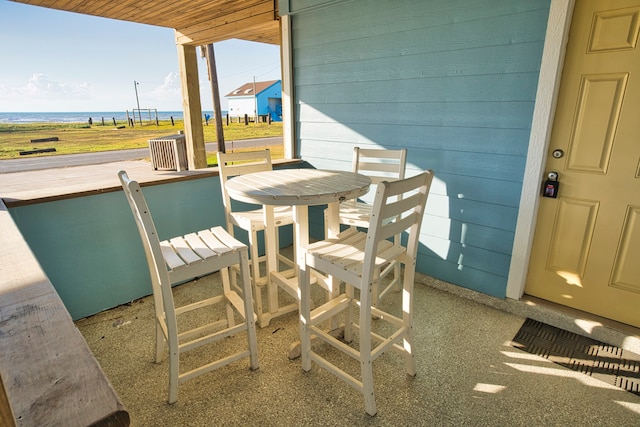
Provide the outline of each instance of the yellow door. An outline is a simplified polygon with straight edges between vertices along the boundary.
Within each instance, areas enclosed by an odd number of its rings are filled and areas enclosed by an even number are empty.
[[[634,326],[640,327],[640,50],[638,37],[640,29],[640,0],[578,0],[575,8],[546,168],[547,172],[557,171],[559,176],[557,198],[541,198],[525,293]]]

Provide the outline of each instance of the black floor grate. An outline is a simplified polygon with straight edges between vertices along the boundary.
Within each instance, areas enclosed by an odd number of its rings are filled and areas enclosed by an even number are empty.
[[[615,346],[610,345],[527,318],[521,328],[512,341],[512,346],[522,350],[548,359],[558,364],[616,386],[640,396],[640,355],[627,351]]]

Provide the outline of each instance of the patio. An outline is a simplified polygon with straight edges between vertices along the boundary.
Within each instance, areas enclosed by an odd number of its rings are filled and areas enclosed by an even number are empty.
[[[268,327],[258,329],[260,370],[250,371],[246,359],[188,382],[180,387],[178,402],[174,406],[166,403],[168,367],[166,361],[159,365],[153,363],[153,308],[150,296],[74,322],[130,415],[132,426],[167,425],[490,425],[637,425],[640,415],[640,397],[616,387],[514,348],[510,343],[527,317],[640,354],[640,332],[635,328],[555,307],[538,300],[501,300],[418,274],[416,288],[416,351],[418,374],[414,379],[405,376],[399,356],[387,353],[374,364],[378,413],[374,418],[365,414],[361,395],[315,365],[309,374],[302,371],[299,360],[288,360],[288,349],[298,336],[297,316],[292,313],[273,320]],[[151,180],[176,178],[177,172],[151,173],[147,162],[132,162],[124,164],[106,164],[99,167],[60,169],[54,174],[59,183],[43,190],[41,183],[53,179],[50,171],[3,175],[3,195],[6,200],[25,200],[36,195],[53,200],[70,191],[84,192],[97,183],[105,188],[115,184],[117,169],[133,170]],[[176,287],[180,299],[197,290],[197,281]],[[86,173],[91,173],[94,183],[86,181]],[[202,280],[217,280],[217,274]],[[235,340],[229,339],[228,346],[235,346]]]
[[[250,371],[247,359],[182,384],[177,404],[166,404],[168,364],[153,364],[153,301],[148,297],[75,322],[130,414],[132,426],[171,425],[463,425],[599,425],[633,426],[640,420],[640,397],[514,348],[509,344],[527,316],[579,332],[578,324],[585,326],[588,322],[529,301],[497,300],[420,275],[416,287],[416,336],[418,374],[414,379],[405,375],[400,357],[387,353],[374,364],[378,413],[374,418],[365,414],[360,394],[314,365],[310,374],[302,371],[299,359],[288,360],[288,348],[298,337],[297,315],[292,313],[273,320],[268,327],[258,329],[260,370]],[[609,342],[635,342],[630,334],[603,326],[593,328],[592,335]],[[197,281],[176,287],[177,299],[185,298],[204,286]],[[217,280],[217,274],[199,281]],[[233,347],[237,342],[230,338],[228,345]],[[392,294],[389,301],[400,295]]]
[[[284,134],[290,137],[288,158],[300,157],[323,169],[347,158],[342,151],[361,140],[391,148],[395,142],[411,150],[416,169],[433,168],[445,177],[441,207],[458,209],[443,216],[461,228],[468,224],[467,213],[484,233],[472,242],[479,256],[448,260],[453,273],[475,267],[483,274],[470,275],[463,285],[482,290],[499,282],[492,277],[526,276],[542,169],[556,169],[546,147],[567,147],[568,138],[551,138],[553,122],[570,124],[571,110],[554,112],[570,82],[560,82],[565,58],[586,48],[565,41],[581,39],[572,31],[573,1],[486,2],[474,8],[463,2],[407,2],[401,6],[372,2],[322,1],[254,2],[267,9],[242,20],[249,25],[228,25],[224,17],[192,7],[195,18],[150,4],[152,23],[176,29],[186,116],[195,130],[200,122],[199,87],[195,74],[197,45],[239,35],[281,44],[283,52],[283,80],[290,97],[284,108],[292,117]],[[241,362],[182,385],[178,404],[166,405],[166,365],[153,365],[151,307],[147,297],[76,322],[131,415],[132,425],[431,425],[639,425],[640,397],[513,348],[509,343],[526,318],[533,318],[640,354],[640,331],[535,300],[500,300],[420,276],[416,292],[416,348],[418,377],[407,380],[396,357],[387,354],[376,363],[378,416],[365,416],[359,395],[315,366],[311,373],[302,373],[299,361],[289,361],[285,354],[298,332],[296,315],[284,316],[258,332],[261,368],[253,373]],[[68,285],[66,297],[75,298],[83,309],[95,300],[108,305],[106,293],[124,295],[119,303],[133,299],[125,293],[145,281],[129,273],[141,264],[131,256],[115,257],[132,246],[116,232],[123,230],[114,170],[98,178],[91,167],[90,178],[101,183],[104,195],[74,170],[63,171],[45,193],[41,188],[45,180],[35,175],[31,188],[23,180],[3,182],[0,197],[14,199],[23,234],[47,232],[39,256],[72,277],[52,277],[59,293]],[[86,409],[83,390],[62,381],[79,371],[80,359],[14,346],[16,326],[51,327],[47,303],[29,307],[30,299],[15,298],[16,303],[0,319],[5,325],[7,372],[50,382],[27,394],[25,385],[12,378],[9,391],[26,394],[27,414],[50,411],[53,405],[35,405],[50,391],[57,391],[63,410],[85,421],[76,409]],[[177,217],[195,223],[193,212],[210,212],[212,172],[204,172],[192,193],[183,191],[192,175],[162,177],[172,193],[154,196],[178,198],[183,212],[168,212],[166,224],[177,227]],[[68,254],[50,246],[61,234],[80,242],[86,229],[107,244],[95,259],[81,256],[56,265],[56,255]],[[2,285],[32,278],[35,267],[11,252],[25,241],[4,239]],[[38,196],[55,203],[71,191],[82,195],[59,210],[38,211],[27,206]],[[105,8],[104,16],[139,20],[150,15],[129,1],[121,8]],[[57,333],[42,333],[49,342],[47,348],[86,349],[81,339],[70,344]],[[614,299],[613,311],[637,314],[637,293]],[[365,111],[352,105],[381,105],[389,99],[387,93],[398,94],[397,108]],[[65,368],[50,375],[39,375],[34,362],[48,365],[47,355]],[[616,155],[623,160],[638,158],[633,139],[626,138],[627,147]],[[64,2],[74,12],[94,11],[93,2]],[[43,283],[55,295],[48,277],[35,277],[39,283],[25,283],[18,296]],[[446,232],[435,237],[466,246],[470,241],[452,239]],[[42,337],[23,327],[24,343]],[[191,135],[196,149],[204,142],[200,131]],[[610,117],[597,101],[596,119]],[[637,99],[637,87],[630,84],[627,99]],[[506,291],[517,299],[522,282]],[[618,66],[624,61],[604,59],[598,64]],[[637,199],[615,198],[627,206],[637,205]],[[626,33],[616,24],[605,36]],[[319,134],[330,136],[324,144],[316,144]],[[85,286],[77,278],[94,281],[97,286]],[[177,292],[188,294],[192,286],[182,285]],[[194,165],[201,167],[203,158],[194,155]],[[72,255],[91,254],[81,248]],[[66,328],[78,334],[70,320]],[[634,127],[633,119],[619,122]],[[129,260],[131,268],[118,270]],[[539,280],[553,289],[551,280]],[[208,22],[203,32],[200,17]],[[618,134],[634,135],[633,129]]]

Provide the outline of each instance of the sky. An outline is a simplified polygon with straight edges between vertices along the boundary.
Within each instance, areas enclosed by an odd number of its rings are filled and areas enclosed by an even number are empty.
[[[173,29],[152,26],[96,17],[0,0],[0,112],[90,112],[130,110],[137,107],[136,82],[140,108],[154,108],[160,111],[182,111],[178,58]],[[279,46],[233,39],[214,44],[216,62],[222,109],[227,110],[225,95],[248,82],[281,79],[279,52]],[[206,60],[198,55],[198,63],[202,109],[210,112],[213,108],[211,85],[208,80]]]

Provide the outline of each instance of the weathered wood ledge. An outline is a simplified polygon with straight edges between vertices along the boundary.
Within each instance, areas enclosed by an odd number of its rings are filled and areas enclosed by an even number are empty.
[[[0,270],[0,373],[10,408],[3,407],[0,414],[9,418],[12,412],[14,420],[6,419],[0,420],[1,425],[33,426],[52,425],[78,426],[91,425],[128,426],[130,421],[129,414],[97,362],[51,283],[40,266],[11,217],[4,203],[0,200]]]

